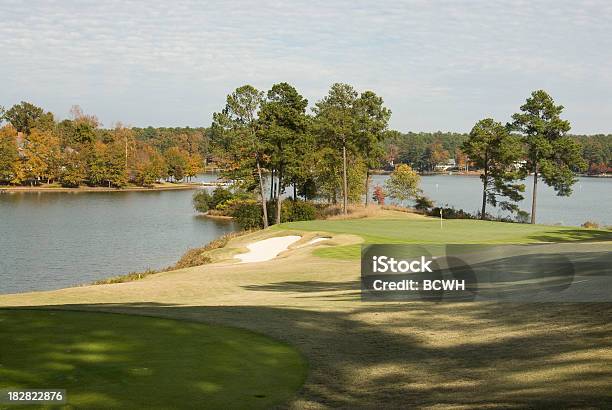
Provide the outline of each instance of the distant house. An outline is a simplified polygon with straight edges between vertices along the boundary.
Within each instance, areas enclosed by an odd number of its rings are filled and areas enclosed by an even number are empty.
[[[435,171],[442,172],[457,168],[455,159],[451,158],[452,159],[448,159],[445,163],[439,164],[435,166]]]

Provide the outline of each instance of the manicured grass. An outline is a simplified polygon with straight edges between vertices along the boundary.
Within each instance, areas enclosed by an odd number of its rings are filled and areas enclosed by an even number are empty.
[[[69,406],[76,408],[142,408],[155,409],[188,408],[265,408],[287,401],[302,384],[306,375],[305,362],[298,352],[289,346],[258,334],[238,329],[174,320],[114,314],[35,310],[0,310],[0,388],[50,388],[66,389]]]
[[[608,231],[555,226],[506,223],[472,220],[445,220],[441,229],[439,220],[434,218],[415,219],[411,218],[394,218],[390,219],[376,218],[365,218],[361,219],[331,220],[304,221],[281,224],[279,228],[352,234],[362,237],[366,243],[511,243],[554,242],[596,240],[612,240],[612,232]],[[319,248],[313,253],[318,256],[341,259],[358,259],[360,254],[360,245],[346,245],[333,247]]]
[[[109,323],[89,319],[77,325],[73,318],[62,317],[47,325],[48,316],[13,317],[7,327],[7,311],[0,311],[0,382],[7,379],[20,386],[39,385],[68,388],[68,396],[80,400],[76,408],[149,408],[152,402],[163,408],[225,408],[271,406],[273,394],[291,408],[612,408],[612,350],[611,303],[510,303],[366,302],[360,298],[360,263],[342,254],[362,237],[369,242],[534,242],[541,241],[610,240],[610,232],[563,227],[518,225],[473,221],[447,221],[441,233],[438,221],[404,213],[387,214],[381,217],[286,224],[232,239],[226,246],[209,252],[216,263],[152,275],[141,281],[108,285],[76,287],[56,291],[0,295],[0,306],[55,306],[200,321],[253,330],[297,346],[308,360],[308,379],[294,396],[305,366],[290,348],[276,344],[263,349],[253,334],[220,327],[191,328],[191,323],[152,319],[158,325],[145,324],[146,317],[134,316],[125,326],[116,322],[125,316],[110,316]],[[298,246],[268,262],[245,264],[228,263],[237,252],[253,241],[300,233],[304,244],[316,236],[331,236],[331,240],[311,246]],[[336,252],[336,258],[312,258],[313,248]],[[284,353],[278,355],[275,346],[281,346]],[[156,369],[150,377],[144,369]],[[150,402],[136,402],[145,396]]]

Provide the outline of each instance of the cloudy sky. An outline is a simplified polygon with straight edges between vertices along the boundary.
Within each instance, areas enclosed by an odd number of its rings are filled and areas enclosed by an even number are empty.
[[[97,114],[106,127],[117,121],[137,126],[210,125],[212,112],[220,109],[228,92],[246,82],[265,90],[275,82],[287,81],[295,85],[312,103],[324,95],[332,82],[349,82],[359,90],[371,89],[382,96],[393,112],[391,126],[402,131],[468,131],[476,120],[490,116],[506,122],[533,89],[545,88],[564,107],[576,133],[612,132],[612,1],[508,1],[315,1],[174,1],[155,3],[151,1],[0,1],[0,105],[7,107],[23,99],[41,105],[63,119],[73,104],[80,104],[85,112]]]

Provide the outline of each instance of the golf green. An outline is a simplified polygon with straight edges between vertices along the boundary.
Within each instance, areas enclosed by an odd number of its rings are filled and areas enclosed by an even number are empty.
[[[290,346],[261,335],[244,330],[183,321],[119,314],[38,310],[0,310],[0,389],[66,389],[68,408],[128,408],[132,409],[205,408],[266,408],[286,401],[300,388],[306,376],[306,363],[300,354]]]
[[[365,243],[517,243],[584,241],[612,241],[612,232],[604,230],[586,229],[571,227],[523,224],[473,220],[445,220],[441,223],[439,219],[431,218],[413,219],[407,218],[372,218],[337,220],[321,220],[284,223],[274,229],[288,229],[358,235],[363,238]],[[360,255],[360,245],[347,245],[343,246],[324,247],[316,249],[314,253],[317,256],[338,259],[358,259]]]

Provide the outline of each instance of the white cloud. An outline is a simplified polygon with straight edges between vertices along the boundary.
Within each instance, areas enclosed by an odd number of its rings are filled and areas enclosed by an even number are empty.
[[[164,3],[111,1],[101,2],[0,2],[0,38],[2,91],[0,104],[9,105],[23,99],[43,105],[62,116],[75,102],[98,114],[106,124],[118,120],[137,125],[207,125],[212,111],[220,108],[226,93],[247,81],[263,89],[278,81],[291,81],[312,101],[321,97],[331,82],[343,81],[379,92],[394,112],[392,124],[399,129],[468,129],[475,120],[490,113],[507,117],[534,88],[546,88],[565,106],[577,132],[609,131],[612,50],[612,5],[608,2],[438,2],[302,1],[292,2],[264,1],[176,1]]]

